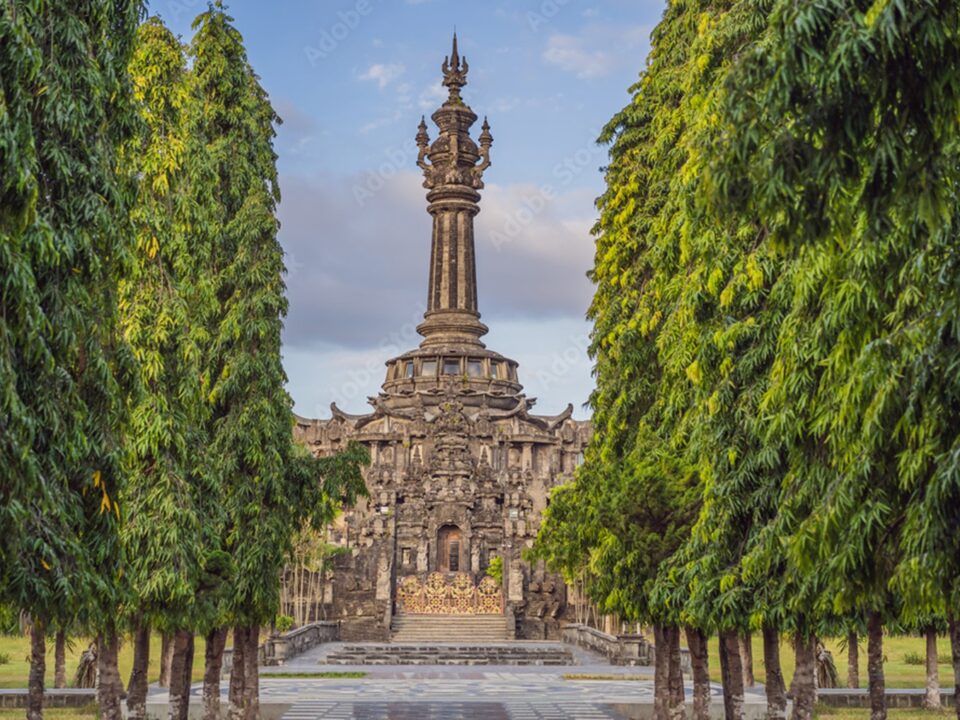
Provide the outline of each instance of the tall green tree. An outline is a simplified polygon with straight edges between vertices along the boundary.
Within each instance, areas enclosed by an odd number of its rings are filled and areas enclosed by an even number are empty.
[[[948,247],[954,237],[957,117],[957,8],[948,3],[837,2],[814,6],[775,2],[673,3],[654,33],[653,52],[630,106],[614,118],[607,193],[600,199],[593,317],[597,380],[594,448],[574,486],[560,491],[539,539],[554,562],[600,566],[593,588],[604,598],[627,577],[633,580],[639,606],[708,629],[762,628],[771,656],[777,652],[780,629],[793,632],[805,683],[793,710],[802,718],[813,712],[813,638],[819,632],[869,618],[874,716],[883,717],[882,624],[906,613],[930,612],[954,593],[956,541],[944,532],[956,500],[953,317],[955,263]],[[631,536],[703,503],[696,523],[660,556],[646,547],[652,565],[630,567]],[[635,513],[638,493],[649,493],[643,513]],[[691,482],[688,504],[683,505],[683,482]],[[609,516],[631,518],[618,528]]]
[[[127,553],[131,599],[128,605],[135,647],[127,704],[132,717],[145,717],[151,626],[166,632],[191,632],[201,623],[203,610],[195,601],[209,564],[217,561],[209,552],[209,537],[217,532],[217,517],[203,514],[217,508],[202,498],[217,493],[200,461],[206,444],[210,377],[203,362],[210,345],[210,324],[218,306],[208,271],[212,232],[201,188],[209,177],[205,144],[190,135],[186,123],[190,93],[185,48],[155,16],[141,25],[130,68],[141,124],[138,134],[125,148],[123,170],[140,179],[137,199],[131,213],[136,239],[130,271],[120,283],[121,328],[138,361],[140,392],[131,400],[130,420],[125,429],[126,471],[130,477],[123,500],[128,513],[121,532]],[[173,683],[171,700],[179,712],[189,688],[189,677]]]
[[[118,503],[122,483],[118,431],[123,419],[129,363],[116,332],[116,288],[124,265],[129,235],[127,213],[132,193],[130,183],[117,173],[118,148],[131,134],[135,121],[126,69],[141,11],[140,2],[91,2],[80,8],[74,3],[9,1],[0,10],[3,76],[3,209],[0,213],[0,260],[3,276],[0,362],[3,366],[2,498],[4,558],[2,594],[6,600],[30,612],[34,620],[29,717],[42,716],[44,627],[81,615],[102,636],[100,700],[103,718],[119,717],[119,691],[115,669],[117,629],[110,620],[117,605],[121,554],[116,530],[123,514]]]
[[[681,138],[690,118],[681,106],[698,31],[699,4],[670,4],[654,34],[648,67],[634,87],[632,102],[606,126],[599,141],[610,144],[610,162],[606,170],[607,191],[599,198],[595,264],[590,276],[597,287],[588,315],[594,322],[590,352],[595,360],[596,389],[591,398],[594,415],[594,435],[573,489],[560,490],[553,498],[537,543],[547,558],[562,559],[568,551],[562,545],[574,538],[577,555],[586,555],[588,590],[602,608],[629,620],[653,623],[657,642],[656,715],[662,719],[683,711],[683,691],[679,681],[679,665],[669,662],[679,648],[679,609],[654,602],[651,594],[663,565],[685,540],[698,511],[700,478],[687,456],[687,413],[691,397],[687,368],[692,360],[670,352],[688,353],[681,325],[667,326],[663,321],[684,291],[676,269],[684,262],[675,217],[680,206],[673,195],[672,179],[688,155]],[[573,523],[573,528],[556,527],[558,523]]]
[[[216,501],[225,511],[221,549],[230,557],[229,593],[220,596],[220,619],[233,625],[233,667],[230,691],[230,717],[252,718],[258,715],[257,652],[260,626],[275,617],[279,600],[279,575],[292,550],[293,529],[310,520],[320,528],[343,498],[351,498],[363,489],[358,467],[365,454],[356,447],[335,460],[318,461],[292,442],[292,402],[286,390],[280,351],[282,323],[286,310],[283,252],[277,238],[276,207],[280,199],[274,147],[275,126],[280,122],[246,55],[242,37],[218,1],[196,18],[190,52],[192,62],[190,133],[203,140],[213,169],[213,180],[202,189],[210,204],[212,222],[217,226],[208,267],[218,303],[205,360],[211,382],[209,432],[206,466],[221,491]],[[208,713],[220,691],[210,686]],[[219,663],[219,658],[208,656],[208,663]]]
[[[953,3],[838,3],[800,7],[774,2],[769,34],[732,77],[725,117],[730,150],[720,156],[717,178],[731,191],[726,200],[752,203],[764,215],[778,220],[767,242],[785,252],[797,268],[796,291],[778,348],[767,408],[772,417],[771,432],[790,443],[791,480],[811,496],[811,509],[789,541],[796,564],[821,573],[827,586],[822,600],[836,611],[861,611],[869,616],[873,717],[883,717],[882,624],[897,615],[901,594],[888,581],[902,567],[903,549],[920,547],[927,521],[910,524],[935,477],[951,477],[948,449],[956,439],[954,416],[939,398],[951,396],[950,345],[923,341],[944,330],[951,263],[943,251],[955,236],[958,99],[958,10]],[[937,576],[931,564],[914,562],[912,583],[929,590]],[[926,383],[931,363],[943,363],[945,383],[934,394]],[[932,598],[909,592],[916,613],[928,610]]]

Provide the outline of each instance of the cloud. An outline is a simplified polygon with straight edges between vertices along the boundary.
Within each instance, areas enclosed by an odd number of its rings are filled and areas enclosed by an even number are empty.
[[[401,64],[389,64],[375,63],[359,76],[360,80],[374,81],[377,82],[379,89],[383,89],[393,81],[403,74],[405,67]]]
[[[440,80],[424,89],[420,94],[418,104],[421,110],[428,111],[433,111],[447,99],[448,95],[448,91],[443,86]]]
[[[360,134],[364,135],[380,128],[394,124],[404,116],[399,108],[389,115],[381,116],[362,125],[358,130]]]
[[[499,97],[494,100],[489,109],[490,113],[508,113],[520,105],[520,99],[515,97]]]
[[[422,181],[417,173],[395,171],[388,161],[379,175],[309,180],[295,176],[280,177],[284,200],[280,206],[281,240],[287,252],[289,310],[284,345],[301,351],[326,347],[348,348],[356,351],[394,341],[398,328],[415,325],[425,309],[431,228]],[[592,194],[582,191],[558,192],[528,217],[531,201],[541,190],[531,185],[490,185],[482,192],[481,211],[476,220],[477,263],[480,310],[492,328],[498,319],[542,321],[553,318],[582,318],[593,290],[585,275],[591,264],[593,247],[589,231],[594,214]],[[374,189],[361,207],[355,198],[356,188]],[[505,243],[497,240],[511,222],[517,225]],[[418,345],[418,336],[404,340],[409,348]]]
[[[544,62],[584,80],[606,75],[625,62],[634,62],[636,57],[646,55],[650,28],[646,26],[635,26],[619,27],[593,24],[585,26],[578,34],[555,33],[549,36],[541,57]]]

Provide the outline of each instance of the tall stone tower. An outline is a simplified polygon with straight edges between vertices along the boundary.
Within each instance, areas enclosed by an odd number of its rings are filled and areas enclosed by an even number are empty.
[[[572,420],[572,404],[555,417],[531,414],[535,399],[524,396],[514,361],[488,349],[480,340],[488,329],[479,319],[474,223],[494,138],[485,119],[476,143],[469,134],[478,117],[461,98],[469,67],[454,38],[452,50],[441,66],[448,98],[431,116],[439,132],[431,143],[424,118],[416,136],[432,228],[426,311],[417,331],[424,338],[418,347],[386,361],[386,378],[367,415],[350,415],[332,405],[332,418],[325,420],[297,419],[297,436],[318,454],[332,454],[353,438],[368,447],[373,461],[365,476],[370,496],[346,513],[331,538],[349,551],[338,556],[325,615],[341,620],[344,639],[390,639],[403,617],[465,614],[501,617],[504,637],[555,638],[566,615],[566,592],[561,579],[523,561],[522,551],[531,545],[553,486],[570,480],[590,433],[589,423]],[[499,583],[487,576],[492,563],[503,568]]]

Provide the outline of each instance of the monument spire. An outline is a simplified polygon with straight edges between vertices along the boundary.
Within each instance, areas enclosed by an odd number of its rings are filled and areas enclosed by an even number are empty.
[[[427,305],[424,320],[417,329],[424,339],[420,346],[461,344],[482,345],[478,339],[488,330],[481,321],[477,305],[474,228],[473,219],[479,211],[479,190],[483,188],[482,175],[490,163],[489,152],[493,141],[488,122],[484,120],[478,146],[468,133],[478,116],[461,100],[460,91],[467,83],[468,65],[466,57],[460,57],[455,32],[451,52],[442,63],[443,84],[448,90],[448,99],[430,116],[440,131],[438,137],[431,144],[424,117],[419,125],[416,140],[419,150],[417,164],[423,171],[428,204],[427,210],[433,219],[432,240]]]

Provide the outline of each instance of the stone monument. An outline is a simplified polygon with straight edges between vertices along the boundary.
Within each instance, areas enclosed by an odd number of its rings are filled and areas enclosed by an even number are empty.
[[[372,462],[364,474],[370,496],[346,512],[330,537],[347,550],[337,557],[330,590],[328,618],[341,620],[343,640],[388,640],[400,615],[503,615],[508,636],[534,639],[557,638],[567,614],[567,591],[561,578],[525,561],[522,554],[534,538],[552,487],[571,480],[590,433],[589,423],[572,419],[572,404],[555,417],[531,414],[535,399],[524,396],[515,361],[488,349],[480,340],[487,331],[478,311],[474,226],[493,139],[486,119],[476,143],[468,133],[478,117],[460,96],[470,66],[459,54],[455,34],[451,53],[442,63],[443,83],[450,95],[431,117],[440,132],[431,144],[423,118],[416,137],[432,229],[426,313],[417,331],[424,338],[418,347],[386,362],[386,378],[378,395],[369,399],[373,412],[359,415],[344,413],[334,403],[330,420],[297,418],[296,437],[319,455],[332,454],[353,439],[368,447]],[[499,583],[489,579],[491,563],[501,568]]]

